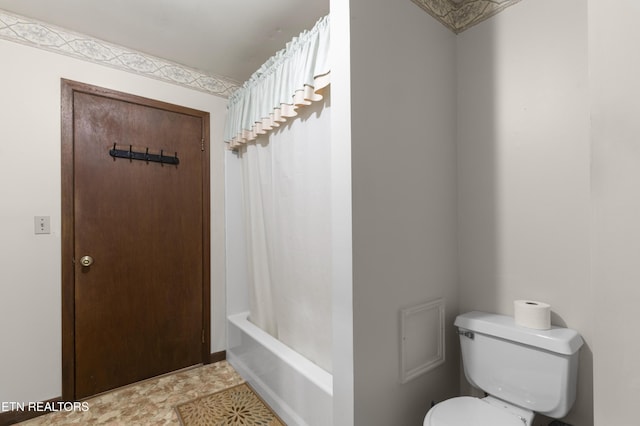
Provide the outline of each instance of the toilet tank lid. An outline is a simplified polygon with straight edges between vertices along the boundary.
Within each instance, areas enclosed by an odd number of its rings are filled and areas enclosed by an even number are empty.
[[[570,355],[578,351],[583,344],[583,340],[577,331],[561,327],[553,326],[548,330],[542,330],[532,329],[516,325],[513,317],[476,311],[458,315],[454,323],[456,327],[482,334],[493,336],[507,340],[516,342],[561,354]]]

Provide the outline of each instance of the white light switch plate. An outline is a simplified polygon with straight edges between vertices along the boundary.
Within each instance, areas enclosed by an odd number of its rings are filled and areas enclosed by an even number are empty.
[[[48,216],[35,216],[34,219],[34,230],[35,234],[49,234],[51,233],[50,228],[50,217]]]

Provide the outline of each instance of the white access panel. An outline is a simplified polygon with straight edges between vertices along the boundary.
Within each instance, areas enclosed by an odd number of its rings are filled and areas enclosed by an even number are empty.
[[[444,363],[445,359],[445,337],[444,329],[445,317],[444,302],[442,298],[401,310],[401,382],[405,383],[416,377],[429,371]]]

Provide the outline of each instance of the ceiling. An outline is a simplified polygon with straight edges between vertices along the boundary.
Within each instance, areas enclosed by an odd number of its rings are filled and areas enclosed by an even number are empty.
[[[329,0],[55,0],[0,0],[0,9],[50,24],[187,66],[204,72],[240,82],[244,81],[269,58],[303,30],[312,28],[319,18],[329,13]]]

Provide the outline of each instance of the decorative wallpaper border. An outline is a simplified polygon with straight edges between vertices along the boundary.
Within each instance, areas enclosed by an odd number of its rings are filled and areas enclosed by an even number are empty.
[[[411,0],[416,4],[439,21],[444,25],[457,34],[481,22],[505,9],[522,0]]]
[[[0,38],[38,48],[149,77],[227,98],[241,85],[237,82],[223,77],[210,74],[159,58],[96,39],[24,17],[16,15],[0,10]]]

